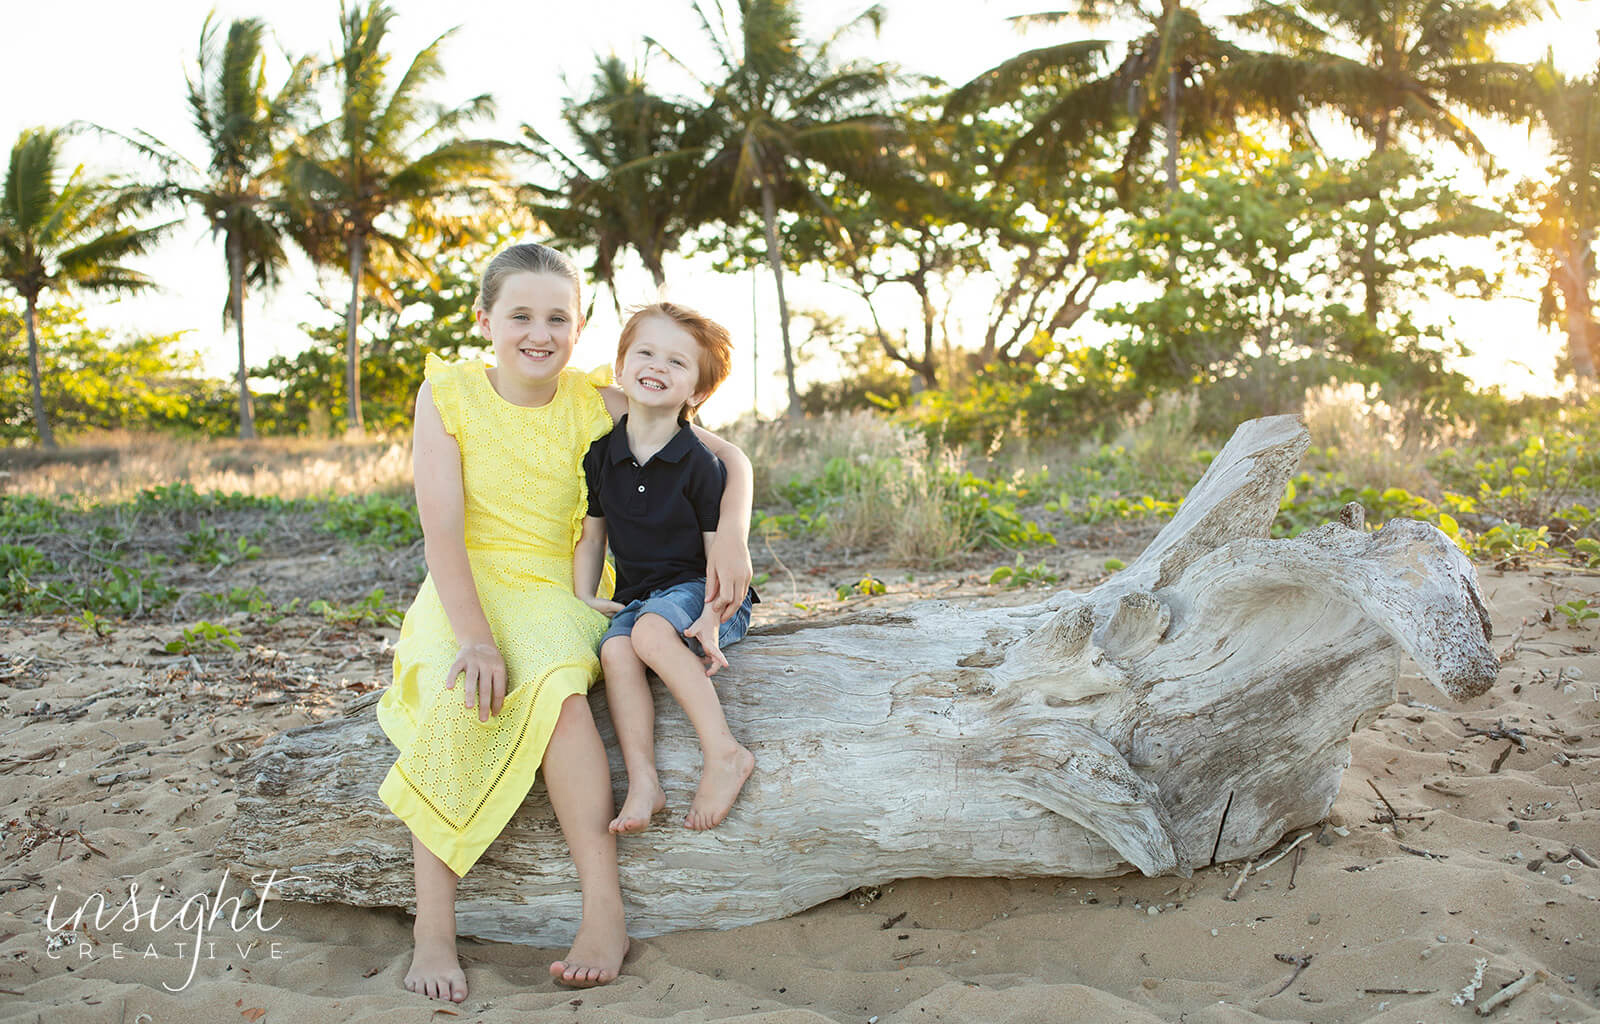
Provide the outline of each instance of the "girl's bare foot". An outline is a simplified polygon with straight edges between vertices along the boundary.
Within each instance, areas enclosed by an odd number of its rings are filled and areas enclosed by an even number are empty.
[[[615,834],[630,834],[642,832],[648,827],[653,816],[666,808],[666,797],[658,781],[645,785],[630,785],[624,802],[618,814],[609,824],[609,831]]]
[[[705,755],[701,779],[684,824],[692,830],[704,830],[716,827],[724,820],[754,768],[755,760],[750,751],[737,743],[729,753],[715,756]]]
[[[628,951],[630,943],[620,918],[613,926],[592,925],[586,916],[567,958],[550,963],[549,971],[554,981],[568,986],[582,988],[603,985],[615,980],[619,975],[622,962]]]
[[[436,999],[460,1003],[466,998],[468,990],[465,976],[460,966],[456,951],[453,931],[446,932],[418,927],[414,931],[415,944],[413,961],[404,981],[405,987],[410,991]]]

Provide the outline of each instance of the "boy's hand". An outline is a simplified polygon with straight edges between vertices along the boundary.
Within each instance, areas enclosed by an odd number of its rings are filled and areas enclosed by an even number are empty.
[[[735,531],[720,531],[715,536],[707,551],[706,603],[717,613],[719,621],[729,620],[742,605],[753,576],[753,567],[746,540]]]
[[[698,640],[703,650],[702,659],[708,676],[714,675],[721,667],[727,667],[729,663],[721,652],[718,640],[718,635],[721,621],[715,610],[708,604],[700,616],[683,634],[687,638]]]
[[[502,656],[493,641],[483,641],[464,645],[447,671],[446,689],[453,689],[458,677],[463,677],[464,707],[477,709],[480,722],[487,722],[490,716],[499,714],[506,694],[507,670]]]
[[[617,602],[596,597],[580,597],[581,601],[589,607],[608,616],[612,616],[623,610],[625,606]]]

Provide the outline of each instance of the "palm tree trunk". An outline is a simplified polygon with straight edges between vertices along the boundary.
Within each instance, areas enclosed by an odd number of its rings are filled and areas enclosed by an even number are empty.
[[[1592,311],[1587,276],[1584,271],[1586,246],[1581,238],[1568,235],[1565,246],[1557,254],[1557,266],[1553,277],[1562,294],[1564,321],[1568,342],[1568,358],[1580,387],[1596,380]]]
[[[1370,326],[1376,327],[1381,308],[1379,272],[1377,253],[1378,220],[1374,218],[1366,226],[1359,260],[1360,272],[1364,290],[1364,316]],[[1380,158],[1386,153],[1389,143],[1389,120],[1385,117],[1378,122],[1375,133],[1374,156]],[[1375,194],[1368,200],[1375,205],[1379,202],[1379,196]]]
[[[41,446],[46,449],[53,449],[57,447],[44,405],[42,397],[41,375],[37,331],[37,295],[26,295],[26,322],[32,409]]]
[[[1165,98],[1164,123],[1167,147],[1165,165],[1169,194],[1175,196],[1179,189],[1178,170],[1177,164],[1179,143],[1178,106],[1179,79],[1176,64],[1172,64],[1168,70],[1168,80]]]
[[[239,396],[239,423],[240,439],[252,441],[255,437],[253,422],[253,404],[249,389],[244,337],[242,299],[244,284],[242,242],[235,232],[230,232],[227,239],[229,263],[230,287],[230,301],[237,339],[238,357],[237,381]]]
[[[782,262],[777,233],[776,210],[776,198],[770,184],[763,182],[762,189],[763,216],[769,264],[774,276],[780,316],[780,327],[788,401],[788,416],[792,419],[798,419],[803,414],[796,384],[795,367],[790,337],[790,319],[784,291]]]
[[[349,272],[351,280],[351,298],[347,316],[346,386],[347,390],[347,432],[364,433],[360,392],[360,371],[359,328],[361,291],[360,286],[364,260],[364,235],[358,232],[353,234],[349,243]]]

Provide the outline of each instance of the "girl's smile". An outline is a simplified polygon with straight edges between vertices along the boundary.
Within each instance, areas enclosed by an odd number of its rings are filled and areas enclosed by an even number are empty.
[[[554,396],[560,375],[570,359],[581,325],[571,282],[556,274],[525,271],[506,277],[491,309],[476,314],[481,334],[494,345],[496,365],[490,379],[501,396],[518,405],[536,406],[545,404]]]

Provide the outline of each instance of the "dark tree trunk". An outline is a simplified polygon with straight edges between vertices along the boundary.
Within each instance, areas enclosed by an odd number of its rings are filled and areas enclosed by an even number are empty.
[[[242,243],[235,232],[230,232],[227,241],[229,263],[231,312],[236,332],[238,355],[237,379],[239,402],[239,425],[240,439],[252,440],[256,437],[253,422],[253,404],[249,388],[243,324],[243,302],[244,276]]]
[[[53,449],[57,447],[42,398],[41,370],[37,332],[37,295],[27,295],[26,300],[26,322],[32,411],[41,446],[47,449]]]
[[[349,271],[351,279],[351,297],[347,318],[346,384],[348,405],[346,432],[364,433],[364,424],[361,411],[359,327],[360,313],[361,283],[364,261],[364,235],[358,232],[352,235],[349,245]]]
[[[780,317],[780,328],[788,402],[788,416],[792,419],[797,419],[803,414],[796,383],[795,366],[790,336],[790,319],[784,291],[783,267],[777,232],[776,197],[769,184],[763,182],[762,193],[763,216],[769,265],[774,277]]]

